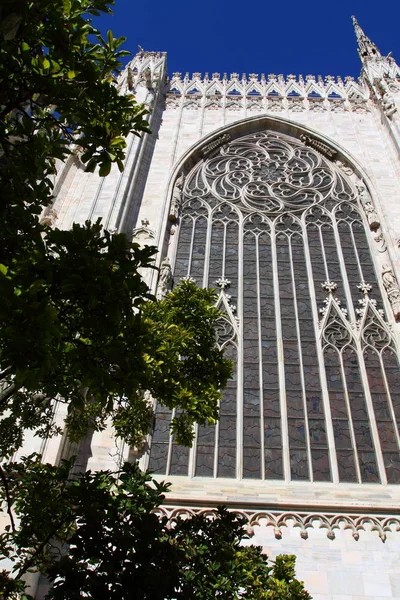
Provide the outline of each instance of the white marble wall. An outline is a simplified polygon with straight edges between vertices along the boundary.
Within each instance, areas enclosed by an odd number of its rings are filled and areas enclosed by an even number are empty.
[[[124,227],[123,215],[129,214],[137,216],[136,226],[147,219],[149,229],[154,232],[154,242],[161,246],[165,238],[166,209],[172,174],[186,152],[195,144],[220,128],[250,117],[275,116],[309,128],[330,139],[333,144],[341,147],[357,161],[367,175],[393,262],[400,280],[400,268],[398,244],[400,237],[400,165],[395,147],[382,120],[382,113],[369,101],[361,107],[347,103],[345,110],[325,99],[322,110],[315,110],[309,101],[303,100],[299,111],[287,99],[280,102],[278,112],[269,112],[266,103],[251,109],[243,103],[238,103],[239,111],[225,107],[225,99],[220,100],[220,107],[206,106],[204,101],[190,105],[188,99],[168,97],[159,122],[154,120],[152,145],[134,138],[129,139],[125,173],[121,175],[115,167],[108,178],[103,180],[96,174],[86,174],[78,160],[71,163],[55,204],[58,217],[57,226],[68,228],[74,221],[83,222],[88,218],[94,219],[100,216],[107,228]],[[400,532],[390,531],[384,544],[375,531],[364,531],[357,542],[348,531],[337,530],[334,540],[327,539],[326,532],[317,528],[310,530],[308,539],[301,539],[298,528],[285,527],[281,540],[275,539],[273,529],[259,526],[252,541],[262,545],[266,553],[272,557],[279,553],[295,553],[298,557],[298,574],[316,600],[359,600],[392,598],[400,600]],[[262,482],[208,481],[175,478],[171,493],[176,504],[181,499],[193,502],[233,502],[244,507],[250,502],[268,500],[269,505],[285,505],[305,510],[309,504],[347,509],[356,507],[372,514],[384,509],[397,513],[400,502],[400,492],[395,486],[287,485]],[[108,430],[93,437],[89,468],[114,468],[118,450]],[[52,441],[48,448],[48,459],[56,459],[58,445]],[[134,185],[144,189],[142,198],[134,195]],[[155,111],[163,109],[160,103]]]

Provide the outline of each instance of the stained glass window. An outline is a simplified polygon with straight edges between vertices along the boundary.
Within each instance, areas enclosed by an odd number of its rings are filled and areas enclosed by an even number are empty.
[[[218,288],[222,313],[218,341],[235,364],[235,373],[222,397],[219,422],[216,426],[196,427],[193,449],[177,447],[168,429],[172,413],[158,406],[152,439],[149,469],[157,473],[208,477],[313,481],[400,483],[400,372],[395,344],[385,313],[363,211],[354,185],[334,163],[298,140],[275,132],[266,131],[241,137],[214,151],[212,156],[198,163],[186,177],[183,193],[176,254],[173,260],[175,282],[190,275],[199,285]]]

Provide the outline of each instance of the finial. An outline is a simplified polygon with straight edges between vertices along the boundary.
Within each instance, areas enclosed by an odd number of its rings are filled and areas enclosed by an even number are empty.
[[[381,56],[379,50],[375,44],[368,38],[359,24],[355,16],[353,14],[352,20],[356,36],[358,47],[358,51],[360,58],[362,62],[369,58],[375,58]]]

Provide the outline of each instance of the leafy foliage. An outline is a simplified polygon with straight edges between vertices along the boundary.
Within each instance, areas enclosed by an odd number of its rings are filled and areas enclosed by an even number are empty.
[[[120,96],[115,83],[125,51],[119,49],[125,38],[114,38],[111,32],[103,40],[91,23],[91,17],[110,10],[111,0],[2,0],[0,12],[0,455],[8,457],[22,445],[25,428],[44,436],[54,434],[53,414],[56,401],[68,403],[68,434],[75,440],[111,420],[117,433],[132,445],[139,444],[151,425],[154,410],[146,399],[148,393],[177,412],[172,426],[177,442],[191,444],[194,421],[203,424],[217,420],[220,391],[231,374],[231,366],[215,345],[214,326],[219,315],[214,294],[185,281],[159,303],[152,297],[139,272],[151,266],[155,250],[130,243],[124,234],[112,235],[97,224],[74,225],[71,231],[52,230],[39,218],[52,203],[57,165],[78,147],[88,172],[98,168],[100,176],[107,176],[114,162],[122,171],[127,135],[148,132],[147,111],[129,95]],[[307,600],[308,595],[294,577],[294,557],[278,558],[274,567],[269,567],[259,548],[239,546],[244,534],[242,519],[221,508],[213,521],[201,516],[179,521],[171,528],[153,512],[160,504],[168,487],[128,464],[120,473],[100,472],[71,477],[72,462],[64,461],[58,466],[44,465],[36,455],[0,466],[0,499],[10,522],[0,535],[0,555],[13,561],[13,571],[0,571],[0,599],[11,600],[27,597],[23,578],[27,573],[41,571],[54,581],[48,599],[129,599],[238,598]]]
[[[246,536],[243,518],[220,507],[212,519],[200,514],[187,519],[177,519],[171,527],[165,518],[160,518],[154,511],[163,501],[169,484],[159,483],[133,465],[126,464],[119,474],[107,472],[87,473],[72,481],[68,476],[70,464],[66,462],[59,467],[42,464],[38,457],[32,456],[19,463],[8,464],[7,482],[2,487],[3,499],[21,520],[0,537],[0,547],[6,555],[16,560],[15,573],[2,573],[8,579],[10,590],[3,598],[11,598],[12,585],[16,586],[28,569],[39,569],[50,577],[53,586],[48,595],[49,600],[76,600],[82,598],[112,600],[134,599],[141,600],[237,599],[272,600],[310,600],[309,595],[294,574],[295,556],[278,556],[272,567],[258,547],[240,545]]]
[[[38,426],[48,434],[52,421],[52,398],[69,404],[67,423],[71,437],[78,440],[89,428],[102,429],[107,417],[111,417],[118,434],[131,444],[138,444],[149,429],[153,416],[152,407],[143,399],[146,389],[163,404],[181,409],[173,426],[178,440],[190,445],[194,422],[216,421],[220,392],[231,372],[231,366],[215,345],[214,323],[219,316],[213,291],[199,289],[191,282],[184,281],[162,301],[155,302],[138,270],[150,266],[155,249],[130,243],[124,234],[111,235],[98,224],[74,225],[71,231],[49,230],[34,256],[14,262],[1,274],[3,301],[0,306],[1,334],[1,365],[6,371],[9,384],[3,392],[0,408],[6,418],[0,421],[0,449],[5,456],[20,443],[23,428]]]
[[[89,428],[101,429],[110,416],[119,435],[136,446],[152,424],[153,409],[144,399],[146,389],[163,403],[180,409],[173,426],[178,442],[191,443],[193,422],[215,422],[220,391],[230,374],[230,367],[215,347],[213,324],[218,312],[212,307],[213,293],[201,291],[186,283],[166,301],[156,304],[138,270],[150,267],[155,250],[131,244],[123,234],[111,235],[98,224],[74,225],[71,231],[52,230],[39,219],[43,209],[51,204],[56,163],[72,152],[72,141],[83,149],[82,159],[90,172],[98,165],[100,175],[107,175],[114,161],[122,170],[127,133],[149,132],[144,107],[137,105],[131,95],[120,96],[114,81],[126,52],[119,49],[125,38],[115,39],[110,31],[104,41],[87,18],[108,10],[111,3],[104,0],[4,0],[0,14],[0,193],[2,200],[0,215],[1,262],[0,269],[0,378],[0,455],[9,455],[22,444],[24,429],[36,429],[40,435],[54,434],[53,415],[55,400],[69,403],[67,423],[71,439],[83,437]],[[188,311],[183,320],[181,310]]]

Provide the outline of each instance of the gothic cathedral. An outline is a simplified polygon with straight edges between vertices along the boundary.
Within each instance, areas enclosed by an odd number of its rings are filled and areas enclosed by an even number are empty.
[[[150,108],[151,135],[129,137],[124,173],[114,169],[106,179],[86,172],[76,152],[59,171],[51,220],[60,228],[101,217],[106,229],[125,232],[139,243],[159,246],[158,264],[165,272],[160,284],[155,273],[148,274],[148,283],[160,298],[181,278],[191,278],[199,285],[217,288],[221,312],[217,341],[235,363],[235,374],[224,393],[217,426],[197,428],[192,449],[177,446],[169,434],[170,412],[157,406],[154,430],[139,461],[159,478],[172,481],[172,490],[163,509],[167,517],[207,510],[223,503],[247,516],[252,543],[263,546],[271,558],[280,553],[297,554],[297,573],[315,600],[400,598],[400,287],[400,69],[393,57],[383,55],[353,18],[362,70],[358,82],[353,77],[238,74],[167,74],[166,53],[139,51],[124,71],[118,83],[121,93],[133,93]],[[132,449],[118,446],[110,431],[94,434],[90,451],[89,468],[113,468],[115,461],[134,456]],[[56,439],[44,445],[44,460],[52,460],[58,451]]]

